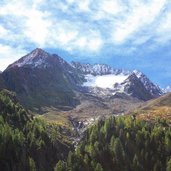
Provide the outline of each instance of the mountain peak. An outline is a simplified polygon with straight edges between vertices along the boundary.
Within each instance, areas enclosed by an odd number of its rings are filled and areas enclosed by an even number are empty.
[[[43,50],[39,48],[37,48],[33,50],[33,51],[26,55],[21,58],[9,66],[8,68],[16,67],[29,66],[27,65],[35,67],[39,66],[43,64],[45,64],[45,60],[50,56],[52,56]]]
[[[37,48],[33,50],[30,54],[31,55],[32,53],[32,57],[45,56],[48,54],[47,52],[40,48]],[[27,55],[26,54],[26,56],[27,56]]]
[[[37,48],[35,49],[31,52],[20,59],[17,61],[19,61],[25,60],[25,62],[30,61],[35,59],[33,58],[43,58],[41,59],[46,58],[51,54],[49,54],[45,51],[43,49]]]

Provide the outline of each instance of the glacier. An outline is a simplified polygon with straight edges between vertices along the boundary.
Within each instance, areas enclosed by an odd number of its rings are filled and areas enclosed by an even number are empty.
[[[114,88],[114,84],[118,83],[119,84],[121,83],[128,78],[129,75],[119,74],[117,75],[113,74],[103,75],[99,75],[95,76],[90,74],[85,75],[85,78],[87,81],[83,83],[83,86],[89,87],[93,87],[106,88],[112,89]]]

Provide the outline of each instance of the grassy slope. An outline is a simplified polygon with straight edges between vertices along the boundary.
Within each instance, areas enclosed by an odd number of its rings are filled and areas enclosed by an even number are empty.
[[[171,93],[166,94],[156,99],[148,101],[146,104],[137,109],[130,113],[136,114],[138,119],[142,119],[143,120],[155,122],[157,118],[158,119],[166,119],[170,124],[171,122]]]

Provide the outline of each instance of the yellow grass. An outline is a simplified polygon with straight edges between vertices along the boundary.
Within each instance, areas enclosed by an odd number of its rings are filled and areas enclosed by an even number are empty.
[[[137,119],[139,119],[147,121],[156,121],[156,119],[164,119],[168,121],[170,124],[171,122],[171,107],[163,106],[159,107],[154,107],[148,110],[140,110],[135,112],[137,116]]]

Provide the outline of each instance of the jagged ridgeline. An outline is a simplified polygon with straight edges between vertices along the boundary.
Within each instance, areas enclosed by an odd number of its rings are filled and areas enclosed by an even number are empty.
[[[60,128],[57,126],[49,125],[43,121],[39,119],[33,119],[18,102],[15,96],[15,94],[10,92],[6,90],[0,91],[0,171],[29,171],[33,170],[42,171],[52,171],[56,162],[60,159],[64,159],[67,155],[70,148],[70,144],[61,139]]]
[[[138,71],[128,71],[115,69],[103,64],[92,64],[68,63],[57,55],[50,54],[40,49],[36,49],[12,64],[4,71],[0,75],[0,89],[8,89],[0,92],[0,171],[28,171],[32,170],[41,171],[78,171],[125,171],[162,171],[171,171],[171,130],[169,120],[163,120],[170,114],[170,94],[166,100],[159,99],[161,106],[158,106],[158,100],[154,103],[150,102],[150,106],[147,105],[130,114],[137,114],[137,116],[132,118],[128,116],[120,117],[112,117],[108,118],[109,115],[117,114],[121,114],[141,104],[148,100],[158,97],[163,94],[162,90],[154,84],[142,73]],[[106,116],[106,119],[101,119],[96,123],[90,127],[79,137],[74,137],[74,131],[70,127],[70,122],[73,118],[80,119],[95,117],[97,118],[101,116]],[[154,113],[156,117],[156,110],[160,115],[162,110],[166,115],[154,122],[148,119],[149,111]],[[63,117],[58,117],[57,122],[52,122],[42,119],[47,117],[54,119],[57,114]],[[75,150],[71,141],[75,142],[80,141]],[[40,117],[37,113],[46,113],[48,110],[46,117]],[[28,111],[34,112],[34,116],[28,113]],[[62,126],[69,126],[64,128],[58,125],[60,122]],[[62,123],[67,121],[67,125]],[[26,111],[23,106],[27,109]]]
[[[66,171],[64,170],[71,171],[69,170],[76,171],[137,171],[171,171],[171,129],[167,123],[158,121],[155,125],[145,122],[136,119],[136,117],[111,117],[107,119],[101,120],[96,124],[87,130],[84,140],[81,142],[74,152],[70,152],[68,156],[67,162],[59,161],[56,166],[55,171]]]
[[[163,92],[158,86],[154,84],[142,73],[138,71],[129,71],[121,69],[116,69],[104,64],[83,64],[76,62],[69,63],[59,56],[55,54],[48,53],[41,49],[37,48],[28,54],[24,56],[7,67],[0,75],[0,88],[5,88],[16,93],[16,95],[20,103],[26,108],[37,113],[45,113],[47,109],[54,108],[66,111],[66,110],[70,110],[85,102],[87,98],[90,100],[92,96],[96,98],[95,101],[99,100],[99,97],[104,99],[104,103],[109,101],[113,104],[113,99],[117,99],[119,93],[119,99],[131,98],[136,100],[137,102],[142,101],[142,102],[160,96]],[[130,102],[132,100],[126,100]],[[111,109],[111,106],[107,107]]]

